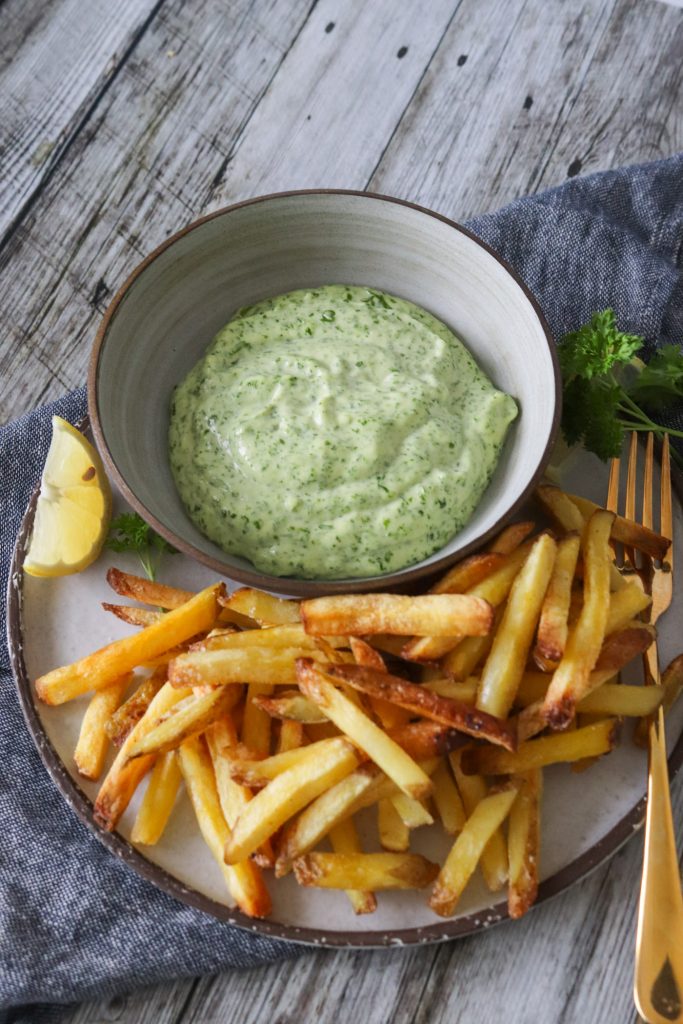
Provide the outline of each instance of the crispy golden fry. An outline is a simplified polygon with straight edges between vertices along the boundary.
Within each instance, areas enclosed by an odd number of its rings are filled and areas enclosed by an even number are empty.
[[[515,701],[517,706],[526,708],[533,703],[543,700],[546,694],[552,678],[549,674],[538,671],[530,671],[524,673]],[[589,692],[611,680],[614,674],[612,670],[591,672],[589,679]]]
[[[651,599],[638,584],[626,582],[622,590],[610,594],[609,610],[604,634],[608,635],[623,628],[643,611],[651,605]]]
[[[107,687],[95,693],[90,700],[88,707],[82,720],[79,737],[74,754],[74,761],[79,772],[83,777],[94,780],[100,777],[109,743],[109,738],[106,727],[110,717],[116,710],[132,678],[132,673],[128,673]]]
[[[281,877],[289,872],[295,859],[311,850],[334,828],[359,810],[395,793],[396,785],[374,765],[367,763],[358,767],[350,774],[323,792],[312,802],[283,830],[275,871],[276,877]]]
[[[396,657],[400,657],[406,639],[400,636],[384,634],[376,634],[367,637],[367,642],[374,648]]]
[[[466,734],[485,738],[512,751],[515,747],[516,739],[514,729],[503,721],[487,713],[449,698],[440,696],[432,690],[420,685],[411,683],[401,677],[380,673],[358,666],[328,666],[327,672],[334,678],[343,680],[362,692],[397,703],[414,713],[425,716]]]
[[[497,607],[494,619],[494,626],[490,634],[485,637],[468,637],[459,642],[456,648],[445,655],[440,662],[440,674],[448,676],[455,680],[465,680],[474,673],[477,668],[488,656],[494,643],[498,623],[502,617],[502,609]]]
[[[373,891],[391,889],[412,889],[425,887],[435,879],[439,871],[438,866],[420,855],[408,853],[367,853],[351,854],[314,852],[297,859],[293,865],[296,878],[300,885],[339,889],[365,889]]]
[[[481,864],[482,874],[489,890],[493,892],[499,891],[505,884],[508,878],[508,857],[506,843],[501,828],[496,828],[491,835],[481,855]],[[448,755],[450,763],[464,807],[467,818],[471,817],[478,805],[489,795],[486,781],[479,775],[466,775],[462,768],[462,760],[467,748],[462,748]]]
[[[536,497],[550,517],[567,533],[577,532],[582,536],[588,516],[584,517],[571,497],[557,487],[550,485],[542,485],[537,488]],[[614,565],[610,562],[610,586],[612,591],[618,591],[627,585],[624,579]]]
[[[529,536],[536,529],[536,524],[532,521],[523,521],[521,522],[513,523],[502,530],[500,534],[489,544],[488,551],[506,555],[517,549]]]
[[[590,674],[596,663],[604,640],[609,608],[609,572],[610,556],[609,539],[614,517],[609,511],[599,510],[592,515],[585,528],[583,540],[584,572],[584,604],[578,620],[570,634],[562,660],[554,674],[543,705],[543,713],[546,723],[555,729],[565,728],[574,716],[575,706],[587,690]]]
[[[479,677],[473,676],[463,681],[457,681],[450,679],[438,678],[422,684],[424,688],[444,697],[472,706],[475,704],[479,686]]]
[[[605,638],[599,656],[595,665],[595,670],[600,671],[607,670],[616,672],[646,650],[656,640],[656,630],[652,625],[635,620]]]
[[[304,696],[299,690],[282,692],[278,696],[274,697],[259,695],[253,698],[255,704],[270,716],[306,725],[323,723],[328,721],[323,713],[316,704]]]
[[[258,867],[251,861],[244,859],[229,866],[223,862],[223,850],[230,841],[230,830],[222,813],[211,761],[202,737],[194,737],[185,741],[180,747],[179,754],[180,767],[194,808],[198,823],[204,839],[220,867],[231,895],[241,910],[250,917],[265,917],[271,912],[271,901]]]
[[[559,662],[564,652],[568,631],[568,620],[574,575],[580,549],[581,537],[579,533],[570,533],[559,542],[553,572],[541,610],[538,628],[535,657]]]
[[[233,864],[247,857],[266,839],[316,797],[357,768],[359,758],[352,745],[346,740],[340,737],[331,740],[328,749],[316,757],[304,760],[283,772],[252,798],[240,814],[230,839],[225,846],[224,856],[226,863]]]
[[[471,556],[456,564],[436,583],[431,587],[429,592],[438,594],[459,593],[465,593],[484,579],[495,569],[499,567],[504,561],[502,554],[491,552]]]
[[[206,684],[216,686],[243,682],[276,685],[291,685],[297,682],[295,662],[298,657],[305,656],[317,661],[325,661],[323,653],[316,650],[303,650],[299,648],[267,649],[251,648],[190,652],[175,659],[169,667],[169,680],[173,686],[193,686]]]
[[[577,707],[577,712],[613,716],[637,717],[651,715],[664,700],[665,695],[662,687],[652,686],[637,686],[609,683],[605,683],[582,698]]]
[[[270,594],[251,588],[241,588],[220,602],[224,607],[245,616],[263,626],[277,626],[300,622],[299,607],[299,602],[278,598]]]
[[[375,716],[386,730],[390,731],[407,723],[410,717],[408,711],[380,698],[370,698],[370,705]],[[362,639],[351,636],[349,639],[353,656],[356,664],[372,668],[377,671],[386,673],[387,669],[382,655]]]
[[[397,792],[389,797],[401,820],[409,830],[433,824],[434,820],[424,803],[401,792]],[[430,776],[436,766],[423,762],[420,767]]]
[[[278,739],[277,752],[282,753],[300,748],[305,745],[305,737],[302,723],[290,720],[286,720],[281,723]]]
[[[271,684],[265,684],[249,683],[244,710],[242,724],[242,741],[255,755],[264,756],[270,754],[271,736],[271,717],[255,703],[253,699],[262,696],[268,697],[274,689]]]
[[[402,852],[408,850],[410,842],[410,832],[389,798],[385,798],[377,804],[378,824],[378,830],[380,845],[386,850],[397,852]]]
[[[441,916],[447,917],[453,914],[466,885],[472,875],[487,844],[508,814],[517,794],[515,788],[487,796],[476,807],[456,840],[438,876],[430,901],[430,907]]]
[[[466,821],[466,814],[462,799],[452,776],[447,759],[442,759],[432,776],[434,787],[432,797],[446,834],[454,835],[461,831]]]
[[[618,734],[618,722],[614,717],[561,734],[554,734],[523,742],[515,753],[484,748],[467,751],[462,760],[463,771],[467,774],[480,773],[487,775],[508,774],[518,774],[550,764],[575,761],[585,757],[596,757],[609,752],[616,745]]]
[[[363,853],[356,828],[352,818],[348,818],[331,829],[329,836],[333,851],[340,854],[354,854]],[[377,907],[377,900],[372,892],[360,890],[346,890],[346,894],[356,914],[373,913]]]
[[[105,724],[106,733],[114,746],[120,747],[138,721],[142,718],[153,698],[166,681],[166,667],[164,666],[155,670],[152,675],[142,681],[135,691],[113,713]]]
[[[525,560],[531,547],[531,542],[527,542],[505,557],[503,563],[472,589],[467,596],[477,597],[485,601],[494,609],[505,601],[514,580]],[[420,662],[437,660],[456,648],[466,635],[461,630],[450,636],[430,636],[413,639],[403,647],[401,654],[405,659]]]
[[[635,522],[618,515],[613,520],[611,536],[616,541],[637,549],[660,561],[664,560],[671,544],[671,540]],[[574,495],[568,495],[584,517],[587,521],[600,507],[587,499]]]
[[[240,693],[236,687],[220,688],[199,696],[192,695],[159,717],[147,732],[132,743],[128,751],[128,757],[135,758],[151,754],[160,754],[176,748],[186,739],[202,732],[211,724],[230,710],[239,701]]]
[[[297,648],[308,651],[316,648],[317,639],[306,634],[301,623],[294,623],[277,626],[273,626],[237,631],[233,629],[217,631],[205,641],[193,647],[193,649],[217,650],[222,649],[266,648],[280,649]],[[346,637],[326,637],[325,641],[333,648],[349,645]]]
[[[131,625],[146,627],[160,620],[163,616],[163,612],[131,606],[121,605],[102,602],[102,608],[107,611],[113,614],[121,620]]]
[[[460,743],[462,734],[452,728],[431,720],[421,720],[416,722],[410,722],[389,732],[392,739],[400,746],[415,760],[419,762],[442,755],[447,753]]]
[[[139,808],[131,834],[131,841],[136,844],[155,845],[161,837],[172,812],[182,777],[176,751],[174,750],[161,755],[155,763],[150,776],[147,788]]]
[[[546,592],[553,571],[557,550],[556,542],[547,534],[541,534],[534,543],[526,561],[520,570],[512,586],[503,618],[494,639],[492,648],[482,672],[476,706],[481,711],[499,718],[507,717],[524,670]]]
[[[168,610],[176,609],[196,596],[195,592],[182,590],[151,581],[146,578],[127,573],[113,567],[108,570],[106,577],[108,585],[120,596]]]
[[[159,717],[171,710],[173,706],[191,694],[189,689],[181,690],[172,688],[169,684],[165,684],[154,697],[144,715],[135,726],[119,750],[115,759],[103,781],[94,805],[94,819],[100,826],[108,831],[112,831],[128,805],[139,783],[154,762],[156,755],[152,754],[134,759],[130,758],[129,752],[134,743],[145,735],[156,723]]]
[[[308,759],[316,758],[336,748],[339,737],[330,737],[298,748],[294,748],[262,759],[249,759],[240,756],[242,750],[237,747],[231,754],[229,764],[230,775],[242,784],[255,789],[265,786],[284,772]],[[359,752],[358,759],[362,760],[364,755]]]
[[[217,599],[223,588],[223,584],[216,584],[205,589],[180,607],[168,613],[158,622],[122,639],[116,641],[71,665],[57,669],[39,678],[35,683],[37,696],[47,704],[60,704],[91,690],[101,690],[143,662],[162,654],[170,648],[211,627],[215,621],[218,609]]]
[[[511,918],[519,918],[529,910],[536,898],[538,887],[540,844],[540,803],[542,791],[542,773],[540,769],[535,769],[520,777],[521,783],[518,794],[511,808],[509,819],[508,842],[509,868],[508,910]]]
[[[477,597],[459,594],[429,594],[412,597],[395,594],[360,594],[324,597],[303,601],[301,605],[301,616],[307,633],[317,635],[340,634],[350,635],[384,633],[403,635],[443,636],[458,633],[465,635],[485,635],[492,625],[493,613],[489,603]]]
[[[320,706],[329,719],[359,747],[409,796],[420,798],[430,794],[432,787],[431,780],[407,753],[339,690],[307,659],[299,659],[296,664],[300,687],[306,695]],[[327,666],[337,671],[356,670],[364,673],[371,671],[354,666]],[[382,673],[377,673],[378,678],[385,678]]]

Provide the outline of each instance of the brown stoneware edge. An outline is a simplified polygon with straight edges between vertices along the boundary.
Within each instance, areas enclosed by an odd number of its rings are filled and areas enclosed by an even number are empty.
[[[10,659],[24,718],[44,765],[70,807],[104,846],[140,876],[175,898],[224,922],[248,931],[307,945],[355,948],[429,944],[465,936],[483,930],[508,919],[507,903],[503,902],[458,918],[437,920],[433,925],[385,931],[329,931],[249,918],[238,910],[223,905],[187,886],[147,859],[120,835],[103,831],[94,821],[92,803],[69,774],[46,735],[35,707],[33,688],[27,673],[23,653],[22,615],[23,565],[38,495],[37,489],[26,511],[16,543],[10,568],[7,598],[7,637]],[[645,794],[616,825],[589,850],[540,884],[535,906],[562,892],[602,864],[643,826],[646,801]],[[683,731],[669,758],[669,771],[671,780],[683,764]],[[674,469],[673,482],[677,497],[683,502],[683,476]]]
[[[550,458],[559,429],[562,407],[561,377],[555,343],[538,301],[511,265],[472,232],[450,219],[415,203],[380,194],[355,190],[331,189],[310,189],[279,192],[253,198],[220,209],[194,221],[165,240],[136,267],[117,292],[106,310],[95,339],[89,363],[87,386],[89,418],[96,444],[108,472],[127,501],[152,528],[178,550],[209,567],[219,574],[256,588],[299,596],[318,596],[324,594],[374,591],[401,588],[442,571],[458,560],[473,552],[497,533],[529,499],[540,479]],[[530,482],[518,498],[490,529],[483,532],[458,551],[419,568],[408,568],[380,577],[344,580],[316,581],[274,576],[226,564],[178,537],[152,514],[129,487],[110,452],[100,420],[97,396],[97,380],[100,355],[108,328],[126,294],[138,277],[154,260],[179,239],[203,224],[240,208],[272,200],[307,195],[343,195],[363,197],[410,208],[442,222],[469,238],[491,255],[510,275],[522,290],[532,306],[545,335],[553,366],[555,385],[555,409],[548,441]]]

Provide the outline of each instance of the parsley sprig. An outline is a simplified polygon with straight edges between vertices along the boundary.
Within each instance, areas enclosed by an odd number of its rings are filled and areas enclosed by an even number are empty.
[[[613,309],[607,309],[593,315],[589,323],[564,337],[558,351],[564,384],[562,430],[568,445],[580,444],[605,461],[620,454],[625,431],[652,431],[661,438],[666,432],[675,437],[683,437],[683,431],[664,427],[650,417],[683,399],[683,354],[675,344],[663,347],[645,364],[637,356],[644,344],[644,338],[618,331]]]
[[[152,529],[137,513],[122,513],[112,520],[106,547],[116,552],[131,552],[136,553],[146,575],[151,581],[155,580],[159,562],[163,553],[177,554],[175,549],[156,533]]]

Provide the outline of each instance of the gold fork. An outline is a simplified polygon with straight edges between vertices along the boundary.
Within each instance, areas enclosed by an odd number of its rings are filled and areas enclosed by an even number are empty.
[[[648,725],[648,787],[643,868],[638,916],[634,984],[634,1000],[641,1017],[649,1024],[669,1024],[683,1021],[683,899],[674,834],[667,763],[663,712],[661,706]],[[674,545],[669,548],[667,561],[659,565],[644,557],[638,564],[634,550],[624,548],[624,568],[635,577],[652,597],[650,619],[653,624],[669,606],[672,598]],[[660,533],[673,539],[669,444],[668,434],[662,447],[660,494]],[[642,523],[653,530],[653,472],[654,456],[653,435],[648,433],[642,496]],[[636,519],[636,485],[638,442],[635,431],[630,443],[624,515],[631,519]],[[607,507],[616,513],[618,506],[620,459],[611,462]],[[656,642],[647,650],[644,660],[646,683],[660,684]]]

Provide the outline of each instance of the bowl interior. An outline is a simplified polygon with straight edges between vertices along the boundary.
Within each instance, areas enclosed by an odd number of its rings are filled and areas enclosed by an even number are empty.
[[[496,386],[518,398],[522,414],[511,429],[497,471],[470,523],[441,550],[410,570],[415,576],[482,539],[524,494],[542,463],[555,426],[556,369],[543,322],[525,291],[494,256],[455,226],[421,209],[377,197],[335,192],[279,195],[227,209],[181,233],[146,260],[113,303],[103,325],[91,372],[91,411],[97,439],[124,493],[166,536],[197,557],[236,578],[278,587],[276,577],[265,578],[247,561],[227,554],[199,532],[187,515],[176,490],[166,451],[171,391],[199,359],[214,336],[240,306],[298,288],[333,283],[367,285],[409,299],[435,314],[459,335]],[[312,590],[311,580],[290,586],[291,593]],[[361,582],[368,589],[386,576]]]

